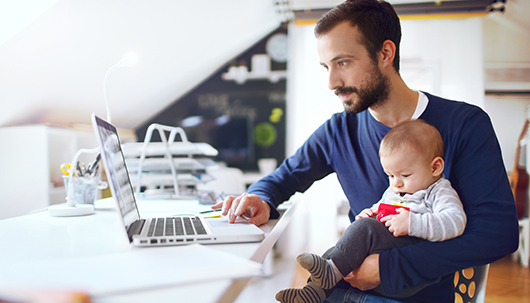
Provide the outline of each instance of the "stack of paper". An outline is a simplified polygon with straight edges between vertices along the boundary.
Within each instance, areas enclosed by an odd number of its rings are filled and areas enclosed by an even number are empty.
[[[30,261],[22,263],[15,263],[0,269],[0,289],[19,288],[31,289],[72,290],[83,292],[95,296],[102,296],[170,287],[193,283],[206,282],[215,280],[248,278],[259,274],[260,264],[234,255],[196,244],[187,246],[156,248],[141,248],[126,252],[107,255],[42,261]]]

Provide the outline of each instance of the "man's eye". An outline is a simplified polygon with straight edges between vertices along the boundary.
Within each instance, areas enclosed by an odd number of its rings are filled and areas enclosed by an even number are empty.
[[[340,66],[345,66],[346,65],[346,61],[339,61],[338,64]]]

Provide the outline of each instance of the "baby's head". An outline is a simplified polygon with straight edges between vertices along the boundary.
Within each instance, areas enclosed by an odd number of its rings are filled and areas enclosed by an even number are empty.
[[[381,163],[385,172],[389,176],[390,186],[395,193],[403,194],[407,193],[411,194],[419,190],[426,189],[440,178],[443,172],[444,166],[444,148],[443,141],[439,132],[435,127],[422,120],[414,120],[401,123],[391,129],[381,142],[379,153]]]

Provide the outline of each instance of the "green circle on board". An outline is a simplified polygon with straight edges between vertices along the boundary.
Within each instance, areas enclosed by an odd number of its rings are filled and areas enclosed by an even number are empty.
[[[254,129],[254,139],[257,145],[261,146],[262,147],[268,147],[272,145],[276,141],[277,137],[277,132],[274,126],[270,123],[265,122],[263,123],[259,123]]]

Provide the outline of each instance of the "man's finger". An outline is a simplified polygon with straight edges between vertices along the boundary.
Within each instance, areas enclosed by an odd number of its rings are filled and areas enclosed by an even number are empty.
[[[230,223],[234,223],[236,219],[237,216],[235,214],[237,209],[239,205],[241,200],[241,196],[232,200],[232,204],[228,212],[228,218]]]
[[[269,213],[268,215],[266,211],[258,211],[258,213],[253,217],[249,220],[249,223],[259,226],[267,222],[269,217]]]
[[[219,202],[211,206],[211,209],[217,209],[222,208],[222,207],[224,203],[224,201],[220,201],[222,202]]]
[[[237,216],[241,216],[245,210],[249,207],[251,202],[249,196],[244,194],[241,196],[240,197],[240,201],[236,210],[234,214]],[[251,218],[252,216],[254,214],[251,214]]]
[[[345,277],[345,280],[351,284],[352,286],[364,291],[375,288],[380,284],[379,269],[379,254],[372,254],[367,257],[360,266]]]
[[[227,196],[225,200],[225,201],[221,203],[223,203],[222,208],[222,215],[225,216],[227,215],[229,209],[230,209],[232,202],[235,198],[234,196]]]

